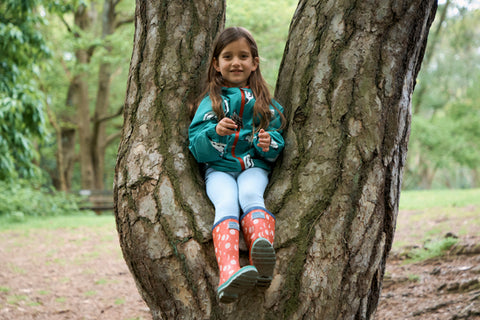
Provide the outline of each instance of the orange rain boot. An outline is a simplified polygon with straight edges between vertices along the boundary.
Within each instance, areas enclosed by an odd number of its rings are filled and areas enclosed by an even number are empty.
[[[259,275],[257,283],[258,287],[268,287],[272,280],[276,261],[275,252],[273,245],[275,230],[275,217],[269,211],[264,208],[253,208],[242,216],[241,224],[246,244],[249,249],[249,253],[250,263],[257,268]]]
[[[226,219],[215,225],[213,229],[213,239],[217,261],[219,267],[220,275],[219,286],[217,290],[217,297],[221,303],[231,303],[238,299],[239,295],[250,289],[256,285],[258,274],[257,269],[253,266],[246,266],[240,269],[239,258],[239,227],[238,220],[234,219]]]

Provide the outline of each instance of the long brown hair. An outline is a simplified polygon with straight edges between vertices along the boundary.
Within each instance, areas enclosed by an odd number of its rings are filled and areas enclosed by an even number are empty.
[[[219,120],[224,117],[224,113],[220,103],[222,103],[220,95],[222,86],[224,86],[224,82],[221,73],[216,70],[214,66],[214,61],[218,59],[223,49],[229,44],[242,38],[246,39],[250,47],[252,59],[259,58],[258,47],[253,37],[249,31],[242,27],[229,27],[222,32],[215,41],[213,53],[211,58],[204,92],[192,106],[191,115],[193,116],[197,108],[200,101],[208,94],[212,103],[212,108]],[[268,127],[272,116],[269,107],[271,104],[281,117],[282,127],[284,127],[286,121],[284,116],[274,105],[266,82],[261,74],[260,65],[258,65],[255,71],[252,71],[247,83],[253,93],[255,98],[255,102],[253,111],[254,119],[261,118],[259,126],[256,130],[265,129]]]

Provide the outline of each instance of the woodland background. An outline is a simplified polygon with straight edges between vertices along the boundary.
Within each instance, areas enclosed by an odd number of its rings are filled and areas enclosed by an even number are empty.
[[[70,196],[83,189],[111,190],[113,186],[113,175],[123,118],[122,112],[133,42],[135,1],[131,0],[102,1],[30,0],[4,0],[0,4],[0,193],[4,208],[0,208],[0,215],[20,216],[24,214],[42,215],[57,210],[69,210],[77,205]],[[431,30],[426,53],[414,93],[412,108],[412,127],[403,186],[404,190],[459,188],[478,188],[480,183],[480,58],[480,4],[476,1],[446,0],[439,2],[437,16]],[[260,50],[262,71],[273,91],[288,32],[289,24],[297,4],[296,0],[276,0],[252,1],[228,0],[226,26],[240,25],[249,29],[257,40]],[[12,206],[24,206],[26,201],[35,204],[29,209],[12,210]]]

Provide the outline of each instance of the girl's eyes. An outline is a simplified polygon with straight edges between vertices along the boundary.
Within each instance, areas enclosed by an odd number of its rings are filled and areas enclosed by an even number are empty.
[[[227,55],[222,55],[222,58],[226,60],[229,60],[233,58],[233,55],[225,54]],[[250,58],[250,55],[248,54],[240,54],[240,58],[242,59],[246,59]]]

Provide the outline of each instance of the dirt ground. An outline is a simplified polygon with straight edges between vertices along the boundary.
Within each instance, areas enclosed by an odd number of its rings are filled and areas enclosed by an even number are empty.
[[[31,229],[0,232],[0,319],[32,319],[41,320],[88,319],[129,320],[151,319],[148,309],[138,292],[122,257],[114,224],[108,227],[57,229]],[[462,233],[456,246],[452,248],[448,256],[419,263],[406,263],[402,247],[393,251],[387,265],[387,269],[376,320],[402,319],[429,320],[480,319],[480,225],[469,223],[462,218],[449,223],[453,233],[468,224],[468,230]],[[411,229],[398,223],[395,241],[411,242],[418,241],[412,234]],[[408,218],[415,216],[415,212],[401,212],[402,222],[408,225]]]

